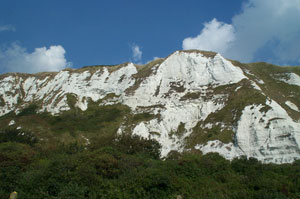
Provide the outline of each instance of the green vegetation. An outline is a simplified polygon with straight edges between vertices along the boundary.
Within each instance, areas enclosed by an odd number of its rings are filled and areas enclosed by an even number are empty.
[[[58,115],[52,115],[46,112],[40,113],[35,112],[40,108],[34,104],[28,106],[17,115],[13,112],[0,117],[0,132],[13,132],[0,134],[0,140],[11,141],[17,141],[12,138],[19,139],[24,139],[29,142],[29,138],[30,136],[34,136],[34,140],[42,140],[38,143],[42,148],[54,146],[61,142],[65,144],[76,142],[83,144],[87,144],[88,140],[93,140],[95,145],[101,145],[106,142],[110,142],[114,137],[118,129],[122,124],[125,127],[124,132],[130,133],[135,126],[142,121],[149,121],[157,116],[147,112],[136,114],[132,114],[130,109],[127,105],[118,104],[103,106],[99,106],[100,101],[96,102],[89,101],[89,105],[87,110],[83,111],[75,106],[75,97],[72,95],[67,95],[67,101],[72,109],[65,111]],[[7,125],[12,119],[17,123],[11,126],[13,128],[6,129]],[[18,136],[24,133],[29,136],[29,137],[27,138]],[[15,130],[16,126],[21,126],[23,130]],[[110,95],[110,97],[114,97],[114,95]]]
[[[98,106],[100,102],[94,103],[90,102],[87,111],[82,111],[76,107],[57,116],[46,113],[36,113],[36,105],[29,106],[18,115],[11,113],[0,118],[0,126],[6,126],[13,118],[23,129],[16,130],[14,125],[7,129],[0,129],[0,198],[8,198],[11,191],[17,191],[20,198],[51,198],[55,199],[76,198],[161,198],[176,198],[180,196],[184,198],[252,198],[300,198],[300,165],[299,161],[289,165],[263,165],[255,160],[237,159],[230,162],[216,154],[203,155],[198,151],[192,151],[181,154],[175,151],[171,152],[165,160],[159,159],[160,145],[156,141],[129,135],[133,126],[142,121],[148,121],[158,116],[146,112],[134,115],[127,106],[119,104],[107,106]],[[219,125],[209,129],[201,129],[199,123],[190,138],[190,143],[218,139],[225,143],[231,141],[233,132],[223,128]],[[240,104],[233,99],[230,103],[232,107],[241,107],[248,104],[248,99],[241,98],[244,103]],[[175,134],[179,136],[186,131],[182,122]],[[116,134],[117,128],[121,125],[125,126],[125,133],[121,135]],[[233,117],[224,111],[224,121],[232,121]],[[68,96],[69,105],[74,104],[73,96]],[[247,87],[241,88],[239,92],[247,92]],[[254,97],[259,101],[260,95]],[[215,115],[214,120],[221,119]],[[159,136],[159,132],[151,132],[155,134]],[[89,144],[85,139],[89,138]],[[236,89],[233,85],[231,89]]]
[[[262,62],[258,63],[253,63],[245,65],[240,64],[241,67],[252,72],[256,77],[248,75],[247,76],[255,81],[255,79],[260,79],[264,81],[264,84],[261,84],[260,86],[265,94],[269,97],[277,102],[286,109],[288,113],[293,119],[298,120],[300,119],[300,114],[292,110],[284,104],[288,100],[300,107],[300,87],[295,85],[291,85],[281,81],[275,79],[278,78],[286,78],[286,73],[294,73],[300,75],[300,67],[282,67]]]
[[[200,92],[192,93],[188,93],[190,92],[186,93],[182,98],[181,96],[180,101],[183,101],[191,99],[196,99],[200,98],[201,93]]]
[[[233,142],[234,138],[234,133],[232,130],[226,129],[222,130],[222,128],[218,125],[214,126],[210,129],[206,128],[203,129],[201,126],[201,122],[199,122],[193,129],[193,133],[188,137],[186,138],[187,148],[193,148],[195,145],[200,144],[204,144],[212,140],[219,140],[224,143],[226,143]]]
[[[148,121],[154,118],[154,115],[153,115],[149,113],[146,112],[144,113],[135,114],[133,117],[133,120],[139,122],[144,121]]]
[[[242,112],[246,106],[254,104],[258,105],[261,104],[265,104],[267,98],[262,93],[257,90],[253,89],[251,83],[247,80],[245,80],[240,83],[242,87],[238,90],[234,92],[235,87],[231,86],[229,90],[225,92],[229,92],[231,93],[226,103],[226,106],[219,111],[215,113],[209,115],[205,121],[205,123],[211,123],[222,122],[226,124],[232,125],[236,125],[242,113]],[[216,88],[215,93],[218,93],[224,90],[224,88]]]
[[[181,122],[180,123],[178,127],[177,131],[172,131],[169,133],[169,136],[173,137],[171,136],[176,135],[178,137],[182,137],[186,131],[185,128],[185,124]]]
[[[18,115],[19,116],[23,116],[36,114],[36,112],[38,108],[39,107],[35,104],[30,104],[30,105],[22,110]]]
[[[206,57],[209,58],[213,58],[215,57],[217,53],[215,52],[210,51],[206,51],[191,49],[193,50],[182,50],[178,52],[196,53],[200,53]]]
[[[85,66],[81,68],[77,69],[64,69],[69,71],[72,72],[81,73],[87,71],[88,71],[93,74],[94,73],[100,69],[104,69],[105,68],[111,73],[117,70],[118,70],[123,67],[128,65],[129,63],[130,62],[126,62],[118,65],[97,65]]]
[[[107,143],[95,147],[83,146],[77,143],[67,144],[62,144],[52,147],[40,149],[37,144],[31,146],[17,141],[0,143],[0,198],[7,198],[12,191],[17,191],[20,199],[35,198],[53,198],[57,199],[74,198],[151,198],[161,199],[166,198],[174,199],[178,196],[185,198],[204,198],[209,199],[219,198],[238,199],[243,198],[247,199],[276,198],[300,198],[300,162],[296,160],[295,164],[284,165],[262,164],[253,159],[248,160],[244,158],[234,160],[230,162],[216,154],[203,155],[192,153],[187,153],[180,155],[173,154],[172,158],[161,161],[158,157],[160,147],[158,143],[152,140],[122,135]]]
[[[9,128],[1,131],[0,132],[0,143],[9,142],[15,142],[27,144],[31,146],[37,143],[37,138],[32,133],[18,129]]]
[[[5,102],[3,98],[4,97],[0,97],[0,106],[5,106]]]
[[[12,120],[16,121],[17,126],[20,126],[28,132],[35,132],[33,133],[38,139],[42,139],[45,141],[40,145],[55,145],[58,140],[67,143],[76,141],[82,143],[87,141],[81,136],[91,139],[101,139],[102,136],[106,137],[115,135],[118,128],[121,124],[126,121],[127,117],[132,118],[133,116],[128,106],[118,104],[107,106],[98,106],[99,102],[89,102],[89,106],[86,111],[82,111],[74,106],[74,95],[68,95],[67,99],[70,106],[74,107],[70,110],[64,112],[59,115],[52,115],[46,112],[40,113],[35,112],[40,108],[34,104],[30,105],[24,109],[17,115],[12,112],[1,117],[0,118],[0,131],[6,130],[7,124]],[[11,127],[16,127],[16,125]]]
[[[101,130],[108,130],[108,127],[118,128],[118,124],[122,118],[121,118],[124,112],[129,112],[129,110],[121,105],[117,106],[99,106],[96,108],[91,106],[84,112],[79,109],[72,109],[61,114],[57,116],[52,116],[46,113],[43,114],[42,117],[45,120],[50,124],[51,124],[51,128],[53,132],[60,133],[76,131],[94,132],[98,132]]]

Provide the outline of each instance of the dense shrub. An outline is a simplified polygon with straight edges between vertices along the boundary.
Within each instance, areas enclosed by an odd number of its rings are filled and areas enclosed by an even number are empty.
[[[269,198],[300,198],[300,165],[298,160],[292,164],[279,165],[269,164],[262,164],[256,160],[244,158],[236,159],[231,162],[214,153],[203,155],[194,153],[174,154],[165,160],[158,159],[160,146],[155,141],[134,136],[122,136],[118,137],[109,144],[90,147],[86,147],[77,143],[63,144],[53,150],[40,151],[37,146],[13,142],[0,143],[0,198],[7,198],[10,192],[15,191],[19,192],[19,198],[129,198],[160,198],[175,198],[179,195],[183,198],[231,198],[235,199],[246,198],[252,199]]]
[[[30,105],[22,110],[18,115],[19,116],[25,116],[29,115],[36,114],[36,112],[38,108],[39,107],[35,104],[30,104]]]
[[[28,167],[29,169],[30,165],[33,161],[35,153],[30,146],[29,146],[25,144],[9,142],[4,142],[6,143],[0,143],[0,193],[6,193],[6,195],[10,195],[8,194],[13,191],[17,186],[19,180],[20,180],[22,172],[24,172]],[[1,198],[3,198],[3,194],[2,197],[0,194]]]
[[[0,143],[7,142],[13,142],[24,143],[32,146],[33,145],[37,142],[37,138],[31,133],[27,131],[25,131],[21,129],[7,128],[9,129],[0,130]]]
[[[124,135],[119,135],[114,142],[116,147],[120,150],[128,154],[132,154],[143,153],[144,155],[148,155],[153,158],[158,159],[160,155],[160,153],[161,145],[156,141],[152,139],[148,139],[135,135],[131,136],[123,134]]]

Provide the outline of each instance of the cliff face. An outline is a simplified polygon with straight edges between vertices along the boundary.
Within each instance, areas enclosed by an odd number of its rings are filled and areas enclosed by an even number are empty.
[[[227,60],[219,54],[200,51],[177,51],[164,59],[159,59],[145,65],[140,66],[129,63],[116,66],[98,66],[82,68],[77,70],[64,70],[58,73],[22,74],[7,74],[0,76],[0,116],[13,112],[17,114],[30,104],[38,105],[37,113],[50,112],[53,116],[75,109],[86,111],[91,103],[101,106],[109,106],[120,104],[130,108],[130,115],[148,114],[152,117],[134,122],[128,125],[128,116],[124,114],[124,119],[117,127],[117,133],[128,133],[157,140],[162,146],[161,156],[165,157],[172,151],[200,150],[204,153],[217,152],[229,160],[243,155],[256,158],[263,162],[286,163],[300,158],[300,115],[298,107],[300,107],[300,86],[299,67],[291,68],[281,68],[263,63],[251,64],[241,64],[237,62]],[[15,120],[6,120],[2,118],[2,124],[24,128]],[[42,131],[39,136],[43,136]]]

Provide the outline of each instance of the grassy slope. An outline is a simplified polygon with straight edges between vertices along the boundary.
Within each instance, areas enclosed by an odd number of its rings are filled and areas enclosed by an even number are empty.
[[[273,78],[274,76],[283,75],[283,77],[285,73],[290,73],[292,72],[300,76],[300,67],[281,67],[265,63],[253,63],[248,65],[248,69],[253,73],[259,78],[263,80],[266,84],[261,85],[263,92],[268,96],[273,99],[277,102],[284,108],[285,108],[288,113],[292,118],[296,120],[300,120],[300,113],[297,112],[289,108],[285,103],[288,100],[300,107],[300,87],[295,85],[291,85],[275,79]]]
[[[16,121],[16,125],[11,126],[11,129],[21,126],[25,131],[32,132],[40,141],[41,146],[55,145],[61,143],[71,143],[76,142],[85,145],[87,142],[86,138],[88,138],[91,143],[96,143],[106,139],[113,139],[119,127],[123,124],[127,127],[125,130],[130,131],[138,122],[148,120],[154,117],[154,116],[147,112],[134,115],[131,112],[130,108],[124,105],[118,104],[106,106],[99,106],[100,101],[98,102],[89,102],[89,108],[85,111],[81,111],[80,109],[73,107],[72,100],[68,97],[69,104],[72,109],[64,112],[57,116],[53,116],[48,113],[34,113],[38,106],[32,105],[23,110],[18,116],[13,113],[0,117],[0,131],[8,128],[8,123],[12,120]]]

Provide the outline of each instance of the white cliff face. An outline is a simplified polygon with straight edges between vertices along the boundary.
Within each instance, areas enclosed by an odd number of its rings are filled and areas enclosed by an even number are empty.
[[[11,126],[16,124],[17,123],[13,120],[11,120],[8,125]]]
[[[198,144],[195,148],[200,150],[205,154],[211,152],[216,152],[218,153],[227,159],[231,160],[234,158],[242,156],[251,157],[255,158],[264,163],[275,163],[279,164],[284,163],[290,163],[300,158],[300,124],[292,120],[287,113],[279,104],[272,100],[270,100],[265,103],[271,108],[266,112],[262,112],[263,105],[252,105],[245,107],[245,108],[240,119],[235,133],[236,137],[236,144],[231,143],[225,144],[218,140],[210,141],[206,144]]]
[[[147,138],[151,132],[159,132],[161,135],[152,135],[162,146],[162,150],[161,154],[164,158],[171,150],[181,151],[183,149],[184,139],[192,133],[192,129],[200,121],[205,120],[208,115],[223,108],[225,104],[221,101],[228,98],[226,95],[215,95],[212,99],[208,100],[201,98],[186,100],[179,99],[190,92],[199,92],[206,95],[208,85],[214,87],[238,82],[246,78],[240,68],[234,66],[228,61],[218,54],[213,58],[206,57],[199,53],[195,53],[175,52],[162,63],[157,69],[156,73],[150,76],[144,80],[136,91],[133,96],[126,96],[124,102],[134,110],[138,107],[153,106],[158,104],[165,106],[160,111],[160,120],[155,119],[148,122],[142,122],[133,130],[133,134],[139,135]],[[185,132],[183,136],[177,136],[173,134],[170,136],[170,132],[176,132],[181,123],[185,124]]]
[[[298,105],[296,105],[290,101],[286,101],[285,104],[291,109],[295,111],[300,112],[299,108],[296,106]]]
[[[140,136],[157,140],[162,146],[161,156],[166,157],[171,150],[181,151],[187,150],[185,140],[193,133],[193,129],[200,121],[204,121],[210,114],[216,113],[225,107],[231,93],[222,92],[218,94],[213,93],[213,89],[219,86],[237,84],[246,78],[254,89],[263,94],[261,89],[256,83],[263,82],[258,79],[254,81],[250,80],[244,75],[242,70],[218,54],[213,57],[207,57],[199,52],[178,52],[172,54],[161,63],[152,67],[152,73],[145,77],[131,93],[126,91],[133,88],[137,81],[138,70],[135,65],[130,63],[111,72],[105,67],[93,71],[88,69],[83,72],[73,71],[63,71],[39,77],[35,75],[24,76],[16,74],[6,76],[0,80],[0,116],[12,111],[18,112],[23,107],[32,102],[42,103],[41,111],[47,111],[53,114],[57,114],[70,109],[66,95],[70,94],[77,99],[75,105],[83,111],[87,109],[90,100],[96,102],[111,93],[115,94],[115,98],[102,101],[101,105],[109,105],[117,103],[121,103],[130,107],[133,113],[149,112],[157,116],[149,121],[143,121],[133,126],[131,133]],[[270,99],[266,103],[270,108],[266,113],[260,110],[266,105],[253,105],[245,107],[239,120],[237,126],[232,126],[236,139],[235,143],[229,143],[225,144],[218,140],[213,140],[206,143],[199,143],[194,147],[204,153],[217,152],[229,160],[243,155],[256,158],[263,162],[285,163],[300,158],[300,136],[300,124],[292,120],[284,109],[274,101]],[[239,85],[231,92],[237,92],[244,87]],[[118,133],[124,132],[125,126],[120,125]],[[296,108],[289,102],[285,103],[291,108]],[[193,93],[195,97],[187,97]],[[210,128],[216,124],[210,123]],[[181,125],[181,132],[177,131]]]
[[[15,109],[15,105],[18,103],[18,99],[20,95],[20,78],[17,78],[13,76],[8,76],[1,80],[0,85],[0,97],[2,97],[2,100],[3,106],[0,107],[0,116],[1,116],[10,112],[10,111]]]
[[[292,162],[296,159],[300,158],[300,124],[292,120],[284,109],[279,104],[272,100],[265,103],[272,108],[265,113],[261,111],[262,105],[254,106],[254,105],[245,107],[245,108],[238,124],[237,132],[236,134],[237,144],[243,155],[250,157],[254,157],[264,162],[273,162],[277,163]]]
[[[0,94],[3,98],[6,106],[0,107],[0,116],[15,110],[18,104],[18,98],[20,98],[26,102],[41,101],[43,105],[42,109],[39,111],[47,111],[53,114],[57,114],[63,111],[69,110],[70,108],[67,102],[66,94],[71,94],[77,96],[77,101],[76,105],[83,110],[87,110],[87,99],[91,99],[94,101],[104,98],[108,93],[115,93],[116,95],[120,95],[135,82],[131,77],[138,72],[133,64],[128,64],[128,65],[119,69],[111,73],[108,72],[107,68],[100,69],[92,74],[88,71],[82,72],[82,73],[66,71],[62,71],[58,73],[52,78],[48,76],[41,80],[38,77],[32,76],[24,80],[20,77],[16,76],[9,76],[0,81]],[[21,89],[24,92],[20,92]]]
[[[275,78],[286,83],[293,85],[300,86],[300,76],[294,73],[286,73],[285,76],[286,74],[287,78]]]
[[[238,82],[246,77],[240,68],[233,66],[231,62],[228,61],[218,54],[213,58],[206,57],[200,53],[193,53],[179,52],[177,51],[169,57],[159,66],[154,75],[152,75],[144,80],[136,91],[134,95],[127,98],[125,103],[134,109],[138,106],[150,106],[154,104],[161,104],[165,102],[169,102],[171,100],[163,100],[167,96],[173,95],[175,100],[184,95],[189,91],[198,92],[205,91],[208,85],[224,85]]]
[[[164,109],[160,111],[161,116],[159,120],[158,119],[154,119],[148,122],[142,122],[133,129],[133,134],[141,136],[145,138],[151,137],[156,140],[162,145],[162,149],[161,154],[164,158],[171,150],[182,151],[184,146],[184,139],[189,136],[192,132],[192,128],[196,126],[199,120],[204,120],[209,114],[221,109],[225,104],[216,104],[211,101],[207,102],[199,100],[196,100],[192,102],[183,102],[176,104],[167,104]],[[184,134],[180,135],[172,134],[172,132],[177,132],[178,128],[181,123],[185,124],[184,129]],[[158,132],[159,134],[155,134],[151,135],[151,132]]]

